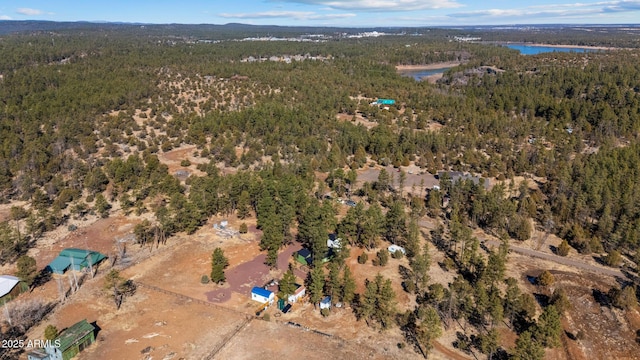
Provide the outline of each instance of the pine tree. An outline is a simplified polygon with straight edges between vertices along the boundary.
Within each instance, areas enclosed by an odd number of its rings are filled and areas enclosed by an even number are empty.
[[[237,202],[237,217],[240,219],[245,219],[249,217],[250,215],[250,196],[248,192],[249,191],[243,190],[240,195]]]
[[[562,328],[560,315],[554,305],[548,305],[543,311],[538,320],[533,333],[536,340],[540,342],[545,347],[556,347],[560,345],[560,339],[562,332]]]
[[[23,255],[18,259],[17,264],[17,271],[16,275],[29,286],[31,286],[38,274],[36,263],[35,259],[27,255]]]
[[[362,246],[362,239],[361,239],[366,223],[364,207],[363,202],[358,202],[355,207],[350,207],[343,219],[337,226],[338,234],[352,245]]]
[[[516,346],[513,355],[513,359],[518,360],[540,360],[544,359],[544,347],[534,339],[530,331],[524,331],[520,335],[516,341]]]
[[[369,249],[372,249],[376,247],[384,229],[384,216],[380,207],[379,203],[373,203],[365,212],[365,224],[366,224],[363,228],[363,232],[361,237],[363,245]]]
[[[330,262],[328,268],[329,266],[329,274],[328,280],[326,284],[326,293],[330,295],[333,301],[342,301],[342,294],[340,274],[340,270],[338,266],[335,262]]]
[[[385,217],[385,224],[386,228],[385,237],[387,241],[404,247],[406,240],[406,216],[403,204],[399,201],[395,201],[391,206]]]
[[[296,288],[296,278],[291,267],[285,273],[283,277],[279,282],[279,290],[278,297],[284,299],[291,295],[295,292]]]
[[[315,266],[309,274],[308,282],[307,287],[309,291],[310,301],[315,305],[319,303],[322,298],[324,294],[323,292],[325,283],[325,279],[324,270],[322,266]]]
[[[427,355],[433,347],[433,342],[442,335],[442,326],[440,318],[436,309],[429,305],[421,307],[420,312],[420,323],[416,325],[416,337],[420,345],[424,350]]]
[[[323,259],[327,252],[327,238],[328,234],[322,220],[322,213],[320,205],[316,199],[312,199],[311,202],[302,215],[298,227],[298,240],[307,246],[311,251],[315,262],[317,263]]]
[[[221,248],[216,248],[212,255],[212,263],[211,268],[212,266],[210,277],[212,282],[220,284],[225,282],[226,278],[224,270],[229,264],[228,259],[224,256],[224,252]]]
[[[94,210],[103,218],[107,218],[109,215],[109,210],[111,206],[107,201],[104,196],[100,193],[96,196],[94,207]]]
[[[487,359],[490,360],[494,357],[493,356],[499,348],[499,334],[496,328],[492,328],[488,333],[480,336],[480,348],[481,352],[487,355]]]
[[[382,275],[378,273],[373,281],[366,280],[365,287],[365,292],[361,297],[357,313],[359,318],[364,318],[367,322],[371,321],[379,323],[384,330],[391,326],[393,317],[396,313],[394,302],[395,296],[390,279],[385,279]]]
[[[342,289],[342,295],[341,297],[343,302],[350,304],[352,303],[355,296],[355,292],[356,286],[355,281],[348,266],[345,266],[343,273],[341,289]]]
[[[428,243],[425,243],[422,252],[417,254],[412,258],[411,258],[409,263],[412,270],[412,275],[413,275],[415,284],[418,289],[424,289],[429,281],[429,270],[431,263]]]

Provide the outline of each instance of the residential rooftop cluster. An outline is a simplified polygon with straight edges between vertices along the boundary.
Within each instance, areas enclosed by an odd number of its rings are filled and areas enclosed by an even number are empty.
[[[265,57],[257,57],[251,56],[241,59],[241,62],[263,62],[267,61],[280,62],[290,63],[294,61],[315,60],[323,61],[332,59],[333,57],[331,55],[325,56],[311,56],[309,53],[304,55],[285,55]]]

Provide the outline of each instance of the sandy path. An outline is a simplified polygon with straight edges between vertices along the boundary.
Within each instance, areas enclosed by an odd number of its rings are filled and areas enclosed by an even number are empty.
[[[510,250],[520,254],[545,260],[594,273],[602,275],[624,278],[625,277],[620,270],[596,266],[580,261],[543,252],[516,246],[510,243]],[[494,240],[486,240],[484,241],[487,245],[498,247],[500,243]]]
[[[464,62],[454,61],[449,62],[441,62],[428,64],[412,65],[397,65],[395,70],[402,71],[408,71],[427,70],[431,70],[443,68],[448,67],[453,67],[461,65]]]

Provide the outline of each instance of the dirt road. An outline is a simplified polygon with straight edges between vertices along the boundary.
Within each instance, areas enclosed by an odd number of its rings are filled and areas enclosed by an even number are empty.
[[[597,266],[580,261],[543,252],[517,246],[510,244],[510,250],[519,254],[532,257],[538,258],[549,261],[583,270],[601,275],[624,278],[623,273],[618,269],[608,268]],[[488,246],[497,247],[501,244],[498,241],[485,239],[483,242]]]
[[[624,274],[618,269],[608,268],[587,263],[582,261],[559,256],[539,251],[510,244],[510,250],[516,253],[549,261],[597,274],[608,276],[624,278]],[[424,218],[417,223],[422,227],[429,230],[433,230],[436,226],[435,220]],[[488,239],[479,239],[487,246],[496,248],[501,244],[497,241]]]

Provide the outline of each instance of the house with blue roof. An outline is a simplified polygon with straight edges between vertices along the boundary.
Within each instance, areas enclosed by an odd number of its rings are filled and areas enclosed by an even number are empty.
[[[270,304],[274,302],[275,298],[275,294],[273,292],[263,288],[259,287],[253,287],[251,293],[251,299],[255,301],[259,302],[263,304],[268,303]]]

